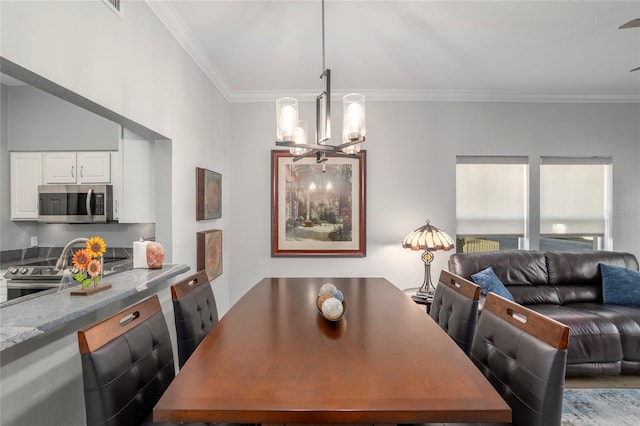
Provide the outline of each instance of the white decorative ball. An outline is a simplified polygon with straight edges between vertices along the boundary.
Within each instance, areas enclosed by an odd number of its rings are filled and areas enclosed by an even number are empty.
[[[333,290],[329,290],[329,294],[337,299],[341,302],[345,301],[344,300],[344,296],[342,292],[340,290],[336,289],[331,289]]]
[[[320,294],[323,294],[328,293],[332,290],[336,290],[337,289],[335,285],[331,283],[326,283],[322,285],[320,289]]]
[[[343,313],[343,307],[342,302],[335,298],[332,297],[325,300],[322,304],[322,312],[325,317],[331,320],[335,320],[340,318]]]

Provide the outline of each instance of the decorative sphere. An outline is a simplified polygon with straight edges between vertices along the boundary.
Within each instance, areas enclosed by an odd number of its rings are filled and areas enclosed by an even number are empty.
[[[323,302],[329,298],[330,298],[334,297],[332,295],[328,293],[323,293],[325,294],[319,294],[317,297],[316,302],[318,310],[322,311],[322,306]]]
[[[322,312],[325,317],[331,320],[337,320],[342,316],[343,312],[343,307],[342,303],[337,298],[331,297],[327,299],[322,303]]]
[[[345,301],[344,300],[344,296],[342,292],[340,290],[336,289],[331,289],[333,290],[329,290],[329,294],[337,299],[341,302]]]
[[[331,290],[335,290],[337,289],[335,285],[331,283],[326,283],[322,285],[320,289],[320,294],[330,293],[328,292]]]

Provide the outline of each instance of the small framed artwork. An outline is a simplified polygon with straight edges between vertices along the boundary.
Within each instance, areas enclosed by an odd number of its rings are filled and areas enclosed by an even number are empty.
[[[198,271],[205,270],[207,274],[208,279],[211,280],[222,274],[222,269],[223,265],[222,260],[222,230],[208,230],[206,231],[197,232],[197,267]]]
[[[196,220],[221,219],[222,196],[221,192],[222,184],[222,178],[221,174],[202,168],[196,167]]]
[[[360,151],[357,156],[327,155],[328,160],[323,164],[316,163],[316,158],[311,156],[294,162],[293,157],[288,151],[273,150],[272,155],[272,257],[283,256],[307,256],[362,257],[366,255],[365,192],[365,181],[366,151]]]

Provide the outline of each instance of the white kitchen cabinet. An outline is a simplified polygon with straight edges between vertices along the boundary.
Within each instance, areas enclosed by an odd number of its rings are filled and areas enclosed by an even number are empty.
[[[155,142],[144,139],[126,129],[123,129],[123,136],[117,153],[113,153],[112,162],[113,208],[113,218],[120,223],[155,223],[155,163],[154,159],[155,151]]]
[[[42,166],[43,158],[42,153],[36,152],[10,152],[11,196],[11,220],[38,220],[38,185],[42,184]]]
[[[45,152],[43,155],[43,182],[46,184],[55,184],[76,183],[76,177],[77,173],[76,166],[76,152]]]
[[[43,159],[43,180],[45,184],[71,184],[110,183],[111,179],[111,152],[104,152],[93,151],[89,152],[45,152]]]
[[[78,152],[77,155],[78,177],[78,183],[111,183],[111,152],[91,152]]]

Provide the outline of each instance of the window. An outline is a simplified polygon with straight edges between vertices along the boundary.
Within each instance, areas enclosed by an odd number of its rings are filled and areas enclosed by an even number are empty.
[[[612,205],[612,178],[612,159],[607,157],[572,158],[567,157],[542,157],[540,167],[540,250],[585,250],[612,249],[610,224]]]
[[[509,249],[526,248],[526,239],[528,203],[528,157],[512,157],[458,156],[456,166],[456,203],[457,237],[456,246],[458,252],[479,251],[489,251],[501,249]]]
[[[456,211],[457,227],[456,252],[466,252],[532,248],[544,251],[577,251],[612,250],[611,226],[612,204],[612,157],[541,157],[539,168],[539,192],[531,193],[529,178],[530,167],[527,157],[499,156],[458,156],[456,163]]]

